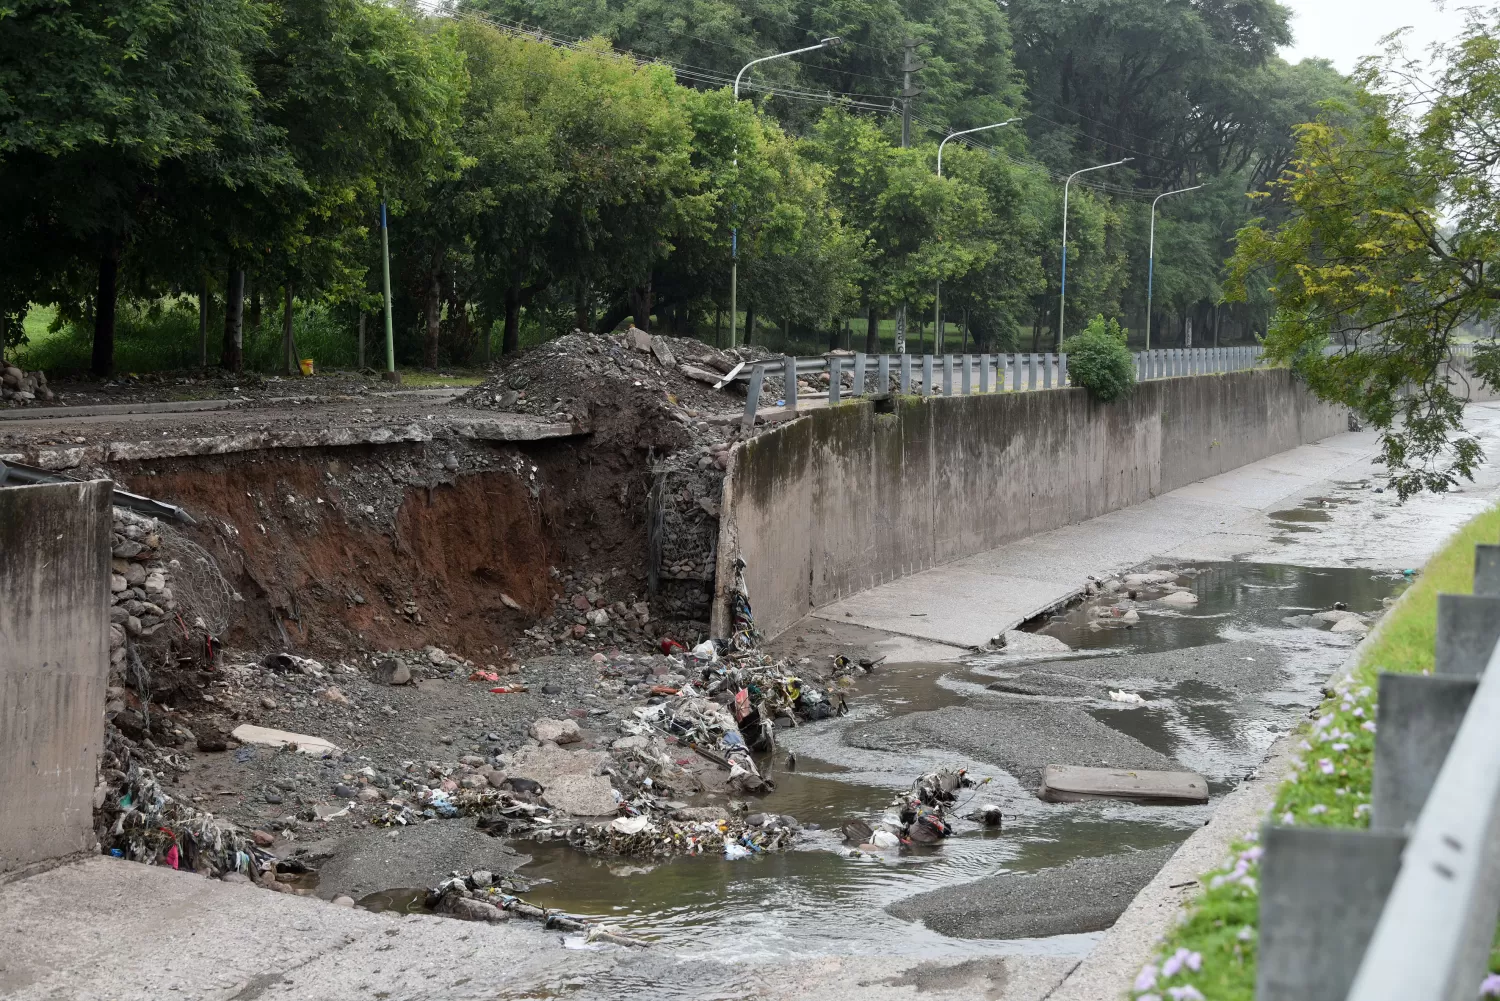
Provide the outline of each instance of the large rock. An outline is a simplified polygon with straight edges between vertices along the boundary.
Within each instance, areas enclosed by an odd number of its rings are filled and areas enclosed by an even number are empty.
[[[1178,591],[1166,595],[1158,599],[1158,603],[1172,607],[1184,608],[1196,605],[1199,599],[1196,594],[1190,591]]]
[[[380,684],[387,685],[405,685],[411,681],[411,673],[406,664],[394,658],[387,658],[376,665],[373,674],[373,680]]]
[[[577,722],[571,719],[563,720],[539,719],[533,723],[530,729],[531,736],[540,741],[551,742],[559,745],[578,742],[581,736]]]
[[[543,797],[547,804],[555,810],[579,817],[593,817],[614,815],[618,809],[612,786],[607,777],[594,775],[561,775],[545,786]]]

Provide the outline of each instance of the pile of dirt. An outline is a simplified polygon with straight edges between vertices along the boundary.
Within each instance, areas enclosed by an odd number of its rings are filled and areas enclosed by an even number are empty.
[[[744,390],[738,382],[716,391],[713,386],[742,362],[765,356],[764,349],[750,348],[722,351],[693,339],[651,335],[632,327],[625,332],[600,336],[579,332],[549,341],[532,350],[502,361],[497,374],[456,401],[457,405],[476,409],[549,416],[583,421],[598,434],[618,431],[671,450],[686,442],[680,434],[663,434],[657,425],[666,420],[691,428],[710,418],[730,418],[741,410]],[[619,427],[621,416],[641,419]]]

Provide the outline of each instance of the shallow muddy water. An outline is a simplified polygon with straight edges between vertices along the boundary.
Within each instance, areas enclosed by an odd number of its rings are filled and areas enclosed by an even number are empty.
[[[883,665],[847,690],[848,716],[778,732],[778,750],[761,764],[777,783],[776,792],[751,804],[752,810],[794,815],[807,830],[794,849],[730,862],[716,855],[660,861],[590,857],[560,842],[515,844],[533,860],[517,874],[536,883],[524,896],[534,903],[596,918],[657,941],[678,956],[751,961],[822,955],[921,955],[934,957],[1002,953],[1083,955],[1099,933],[1005,942],[952,939],[885,913],[894,900],[999,874],[1032,872],[1081,859],[1176,844],[1207,820],[1213,807],[1137,806],[1123,803],[1047,804],[1001,769],[936,746],[880,752],[847,745],[846,732],[912,714],[960,706],[981,710],[998,696],[985,686],[1015,670],[1047,671],[1048,659],[1024,661],[992,655],[957,663]],[[1089,656],[1168,652],[1245,639],[1279,650],[1285,677],[1248,706],[1245,697],[1203,680],[1178,680],[1140,686],[1145,706],[1074,697],[1094,719],[1207,776],[1216,799],[1258,762],[1271,741],[1317,699],[1318,686],[1348,650],[1349,640],[1318,629],[1288,626],[1281,620],[1343,602],[1354,611],[1375,612],[1404,585],[1399,575],[1347,569],[1321,570],[1265,564],[1228,562],[1181,565],[1181,582],[1199,595],[1198,605],[1184,610],[1145,604],[1134,628],[1092,627],[1086,605],[1069,610],[1040,629]],[[946,765],[963,765],[987,783],[962,795],[957,818],[985,801],[1001,805],[1006,820],[1000,832],[960,819],[956,836],[939,845],[852,858],[837,829],[852,818],[874,821],[917,774]],[[361,903],[401,911],[420,907],[420,893],[396,890]]]

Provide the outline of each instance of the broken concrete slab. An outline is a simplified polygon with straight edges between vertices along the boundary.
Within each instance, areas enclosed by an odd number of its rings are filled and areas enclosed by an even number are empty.
[[[543,799],[553,809],[577,817],[601,817],[615,814],[618,804],[610,780],[603,775],[559,775],[544,787]]]
[[[292,747],[300,753],[321,757],[326,754],[339,752],[340,748],[325,739],[312,736],[248,724],[242,724],[232,731],[231,736],[243,743],[275,747]]]
[[[507,777],[528,779],[538,783],[549,790],[559,777],[574,775],[583,776],[598,775],[610,760],[610,755],[601,751],[569,751],[553,746],[544,745],[522,750],[505,770]]]
[[[1196,773],[1103,768],[1063,765],[1049,765],[1044,769],[1040,798],[1052,802],[1076,802],[1098,799],[1119,799],[1139,803],[1172,804],[1192,804],[1208,802],[1208,788],[1206,780]]]
[[[581,737],[577,721],[570,719],[564,720],[538,719],[531,726],[530,735],[539,741],[560,744],[574,743],[579,741]]]

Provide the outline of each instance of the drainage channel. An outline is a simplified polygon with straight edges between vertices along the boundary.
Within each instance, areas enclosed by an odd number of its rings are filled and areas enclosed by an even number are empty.
[[[778,788],[752,808],[795,816],[808,829],[794,850],[731,862],[713,856],[654,862],[589,857],[560,843],[516,846],[533,857],[519,874],[537,883],[527,897],[535,903],[605,919],[684,958],[770,961],[816,955],[1083,955],[1091,948],[1098,931],[980,939],[946,934],[892,915],[886,908],[915,895],[970,894],[975,915],[996,905],[970,889],[991,876],[1038,872],[1088,859],[1116,859],[1177,844],[1207,820],[1213,807],[1161,807],[1109,802],[1045,804],[1022,779],[1038,760],[1088,764],[1093,742],[1107,755],[1130,749],[1206,775],[1214,800],[1254,771],[1272,741],[1317,702],[1320,686],[1354,642],[1308,617],[1339,602],[1353,612],[1375,613],[1405,585],[1400,574],[1234,562],[1173,565],[1199,600],[1187,608],[1144,602],[1134,623],[1115,622],[1093,610],[1124,597],[1106,594],[1057,615],[1036,630],[1073,648],[1047,657],[979,656],[957,664],[891,664],[857,680],[847,716],[782,732],[778,751],[766,764]],[[961,765],[990,782],[972,792],[973,803],[998,803],[1006,816],[1002,832],[959,820],[957,834],[939,846],[852,857],[837,828],[852,818],[874,819],[919,773],[944,765]],[[1051,747],[1015,747],[1035,721],[1064,720]],[[1116,702],[1107,693],[1118,685],[1141,697],[1141,704]],[[388,906],[411,906],[397,891]],[[1080,892],[1110,892],[1106,886],[1083,886]]]

